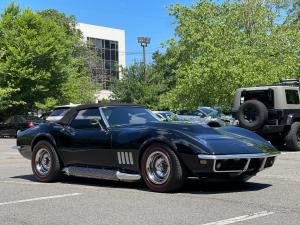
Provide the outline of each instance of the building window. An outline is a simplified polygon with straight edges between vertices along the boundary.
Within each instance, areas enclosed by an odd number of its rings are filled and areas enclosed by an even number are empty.
[[[100,64],[99,67],[93,69],[93,78],[97,83],[101,83],[103,89],[107,90],[109,87],[113,78],[115,78],[119,79],[119,63],[118,56],[119,50],[117,41],[99,39],[95,38],[88,37],[87,40],[88,46],[99,55],[102,60],[101,66]]]

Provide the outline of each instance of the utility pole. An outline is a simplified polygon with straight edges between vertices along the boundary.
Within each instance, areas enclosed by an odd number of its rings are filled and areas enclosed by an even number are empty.
[[[143,56],[144,72],[144,76],[146,76],[146,48],[148,45],[149,43],[150,45],[151,38],[147,37],[138,37],[138,42],[141,46],[143,49]]]

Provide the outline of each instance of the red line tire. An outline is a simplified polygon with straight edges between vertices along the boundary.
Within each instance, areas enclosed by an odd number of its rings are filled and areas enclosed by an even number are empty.
[[[58,180],[61,175],[61,167],[59,159],[57,154],[53,145],[47,141],[39,141],[34,147],[33,149],[31,163],[33,173],[36,179],[40,182],[51,182],[57,180]]]
[[[162,144],[153,144],[147,148],[143,154],[141,161],[141,169],[143,178],[146,184],[152,191],[159,192],[172,192],[180,189],[183,185],[186,179],[185,170],[175,152],[167,146]]]

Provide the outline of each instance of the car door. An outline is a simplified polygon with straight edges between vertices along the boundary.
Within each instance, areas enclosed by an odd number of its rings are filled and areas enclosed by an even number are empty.
[[[105,166],[110,164],[111,158],[111,133],[100,124],[102,119],[98,108],[90,108],[78,111],[76,116],[69,126],[66,126],[61,137],[61,142],[63,143],[62,154],[63,159],[65,164],[79,164],[97,166]]]

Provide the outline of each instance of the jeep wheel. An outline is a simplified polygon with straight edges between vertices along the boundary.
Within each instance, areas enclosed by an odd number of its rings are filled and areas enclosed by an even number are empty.
[[[251,130],[257,130],[262,127],[265,123],[268,117],[268,111],[266,107],[262,102],[255,100],[249,100],[244,103],[240,106],[238,111],[237,114],[237,118],[241,127]]]
[[[300,122],[294,122],[292,125],[290,130],[286,137],[286,146],[288,150],[299,151],[300,151]]]

